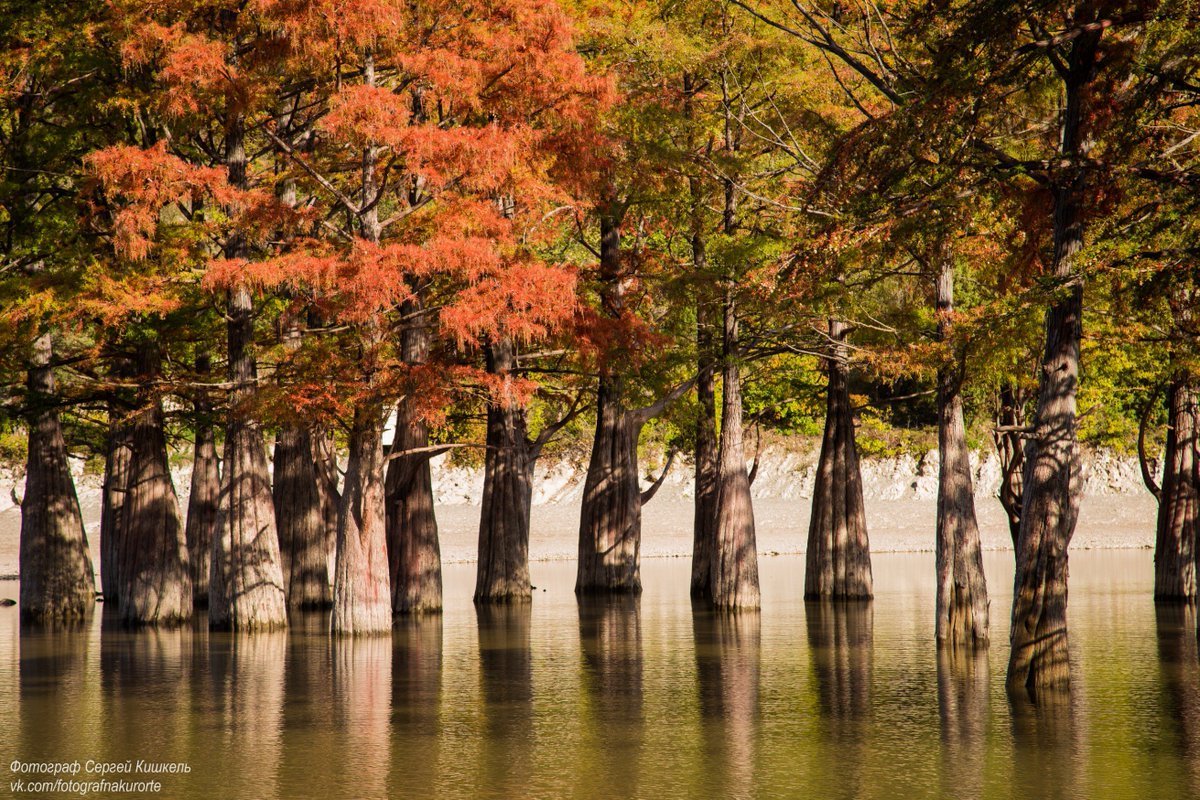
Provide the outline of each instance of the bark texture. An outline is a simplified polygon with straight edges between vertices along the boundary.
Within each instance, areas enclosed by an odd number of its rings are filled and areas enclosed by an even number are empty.
[[[850,398],[846,340],[848,329],[844,322],[830,319],[829,326],[831,352],[828,358],[827,414],[814,491],[806,557],[805,594],[806,598],[865,599],[871,598],[873,586],[861,475],[855,439],[853,412]]]
[[[1026,399],[1023,392],[1011,383],[1005,383],[999,390],[999,407],[996,420],[998,430],[993,434],[1000,462],[1002,473],[998,496],[1007,518],[1011,537],[1015,548],[1019,538],[1021,511],[1023,496],[1024,441],[1022,432],[1026,423],[1024,409]]]
[[[418,414],[415,402],[405,397],[399,404],[391,455],[386,474],[388,544],[392,587],[392,606],[394,615],[402,615],[438,612],[442,607],[442,573],[438,527],[435,513],[430,468],[430,453],[421,451],[429,447],[428,427]],[[428,356],[430,335],[425,315],[420,315],[404,330],[401,353],[406,364],[423,364]],[[406,311],[411,318],[419,310],[411,305]]]
[[[114,399],[108,402],[108,413],[109,425],[106,444],[105,474],[102,487],[100,537],[100,569],[101,589],[104,601],[115,605],[119,598],[119,566],[121,549],[120,538],[122,511],[129,483],[131,452],[130,427],[127,408],[124,403]]]
[[[1155,566],[1155,599],[1191,602],[1197,595],[1197,547],[1200,528],[1200,461],[1198,457],[1198,433],[1197,382],[1188,370],[1177,370],[1166,392],[1168,421],[1162,483],[1159,487],[1153,479],[1142,449],[1143,477],[1159,502],[1156,525]]]
[[[161,355],[156,342],[139,345],[137,372],[139,385],[138,406],[131,421],[131,446],[130,477],[121,516],[121,546],[119,598],[118,607],[121,620],[130,625],[171,625],[190,621],[193,610],[192,580],[182,516],[169,468],[162,401],[153,386],[160,373]]]
[[[476,602],[518,602],[530,600],[532,596],[528,560],[533,471],[536,459],[535,448],[528,438],[525,411],[517,403],[492,400],[488,405],[484,481],[478,545],[477,580],[474,598]],[[510,376],[517,365],[512,341],[504,340],[487,345],[487,370],[493,375]]]
[[[759,608],[760,598],[754,517],[743,444],[742,399],[740,379],[737,308],[732,295],[727,295],[724,312],[722,385],[722,413],[714,546],[711,555],[711,600],[720,609]]]
[[[941,367],[938,372],[938,433],[940,458],[936,526],[936,554],[937,588],[935,633],[938,643],[944,646],[980,646],[988,643],[988,601],[974,497],[961,394],[961,358],[958,363]],[[953,309],[953,263],[949,253],[943,253],[936,281],[935,297],[939,340],[949,339]]]
[[[694,455],[695,475],[692,569],[690,590],[692,597],[698,599],[711,597],[712,560],[711,552],[716,538],[716,516],[718,481],[718,463],[717,420],[715,399],[713,313],[709,301],[702,297],[697,303],[697,343],[698,361],[697,398],[699,410],[696,422]],[[693,262],[698,273],[702,273],[707,263],[703,238],[697,230],[693,235]]]
[[[19,564],[20,576],[19,607],[21,623],[61,623],[79,621],[89,615],[95,604],[95,587],[93,569],[79,505],[70,469],[58,411],[55,405],[55,384],[52,369],[52,337],[45,333],[35,341],[27,379],[30,407],[25,490],[21,505],[21,525],[19,541]]]
[[[229,291],[227,332],[230,390],[230,407],[225,434],[218,535],[214,537],[210,578],[209,619],[213,628],[240,630],[269,629],[287,626],[287,608],[267,458],[261,429],[247,407],[257,380],[257,365],[253,345],[253,304],[248,287],[238,286]],[[246,159],[243,124],[236,109],[238,104],[231,99],[229,117],[226,126],[226,166],[231,186],[246,186]],[[247,250],[244,240],[235,232],[226,245],[226,258],[245,258]]]
[[[362,406],[356,410],[349,444],[350,450],[337,527],[337,554],[331,627],[334,634],[363,635],[391,632],[392,608],[386,534],[387,507],[385,494],[382,438],[384,422],[382,412]]]
[[[194,455],[185,532],[193,589],[193,606],[197,608],[208,607],[211,562],[211,551],[219,520],[220,488],[220,474],[211,404],[202,394],[194,406]],[[203,379],[209,374],[209,360],[206,354],[197,358],[197,374]]]
[[[1076,425],[1083,286],[1083,279],[1073,269],[1073,259],[1083,245],[1087,170],[1081,162],[1089,153],[1090,141],[1084,130],[1086,102],[1094,76],[1102,29],[1098,26],[1083,33],[1072,42],[1064,78],[1065,96],[1060,156],[1070,164],[1053,184],[1053,255],[1051,273],[1061,286],[1046,315],[1045,342],[1034,427],[1025,455],[1024,493],[1017,550],[1007,686],[1010,692],[1024,692],[1033,700],[1043,691],[1054,692],[1069,687],[1067,624],[1068,546],[1077,522],[1081,487]],[[1080,22],[1093,18],[1096,10],[1085,3]]]

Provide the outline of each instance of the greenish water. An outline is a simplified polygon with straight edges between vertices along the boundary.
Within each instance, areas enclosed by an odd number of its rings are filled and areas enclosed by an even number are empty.
[[[1012,708],[1003,691],[1012,554],[988,554],[995,646],[970,662],[939,661],[933,641],[932,554],[875,556],[876,601],[838,609],[802,601],[802,557],[763,558],[763,610],[724,619],[694,611],[687,595],[689,563],[684,559],[646,560],[642,599],[577,604],[571,562],[533,564],[536,598],[532,607],[477,613],[471,603],[472,565],[447,567],[445,615],[412,624],[380,640],[330,641],[322,616],[305,617],[284,634],[233,637],[197,630],[128,632],[94,623],[78,632],[20,631],[15,608],[0,608],[0,795],[12,794],[11,781],[46,777],[12,774],[10,762],[182,762],[190,773],[108,778],[158,779],[167,798],[458,798],[757,797],[870,798],[975,797],[1188,798],[1200,796],[1200,675],[1193,615],[1157,610],[1151,599],[1152,554],[1140,551],[1083,551],[1072,555],[1070,634],[1073,690],[1068,701],[1044,709]],[[12,582],[0,584],[0,598],[17,596]]]

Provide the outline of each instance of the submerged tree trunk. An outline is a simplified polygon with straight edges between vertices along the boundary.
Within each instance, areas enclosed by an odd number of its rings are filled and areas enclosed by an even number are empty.
[[[392,586],[392,607],[394,615],[402,615],[438,612],[442,607],[442,575],[438,526],[435,513],[431,476],[428,427],[418,414],[417,403],[406,397],[399,402],[393,443],[386,476],[388,545]],[[427,360],[430,342],[429,324],[422,313],[404,329],[402,344],[402,356],[406,364],[421,365]],[[409,316],[419,313],[418,306],[412,305],[405,309]],[[398,455],[407,451],[417,451],[406,455]]]
[[[384,421],[382,412],[368,407],[361,407],[356,410],[349,443],[350,450],[338,521],[336,566],[331,627],[335,634],[363,635],[390,632],[392,624],[392,603],[388,562],[386,526],[387,513],[384,480],[384,459],[382,441]]]
[[[831,352],[828,358],[827,415],[815,483],[806,557],[805,596],[809,598],[867,599],[872,597],[872,576],[860,469],[856,446],[852,406],[850,397],[846,339],[849,327],[839,320],[829,319],[829,330]]]
[[[229,291],[227,334],[230,390],[228,419],[225,434],[218,535],[214,539],[210,580],[209,620],[213,628],[243,630],[280,628],[287,625],[287,608],[266,451],[260,427],[248,407],[257,378],[257,365],[253,345],[253,302],[248,286],[236,286]],[[237,111],[230,110],[226,128],[226,162],[229,184],[243,188],[246,184],[246,160],[243,123]],[[227,258],[245,258],[247,247],[240,234],[233,233],[225,248]]]
[[[940,458],[936,529],[936,566],[937,572],[936,637],[940,645],[986,645],[988,638],[988,601],[974,497],[961,394],[961,364],[945,365],[938,370],[938,433]],[[936,283],[935,301],[938,317],[938,336],[943,342],[949,337],[953,310],[953,261],[947,253],[942,256]]]
[[[1054,185],[1054,229],[1052,275],[1062,286],[1046,314],[1045,341],[1034,429],[1026,451],[1023,499],[1014,584],[1010,658],[1006,685],[1011,692],[1023,691],[1032,699],[1045,690],[1066,689],[1069,685],[1067,618],[1068,546],[1077,522],[1081,484],[1076,425],[1076,396],[1079,372],[1083,279],[1074,272],[1073,260],[1083,244],[1086,168],[1080,161],[1088,156],[1089,141],[1083,130],[1085,115],[1083,105],[1093,79],[1102,27],[1084,32],[1072,42],[1064,80],[1066,89],[1060,155],[1071,164]]]
[[[999,407],[997,417],[997,430],[994,435],[1002,473],[998,496],[1007,517],[1011,537],[1015,548],[1019,537],[1021,508],[1023,500],[1023,478],[1024,446],[1023,432],[1025,421],[1023,393],[1011,383],[1006,382],[999,390]]]
[[[131,445],[130,478],[122,511],[119,601],[119,615],[124,622],[135,625],[170,625],[189,621],[193,611],[192,581],[182,517],[169,468],[162,401],[153,385],[161,370],[161,352],[155,342],[139,345],[137,363],[139,388],[138,406],[131,421]]]
[[[698,599],[712,597],[712,546],[717,537],[716,518],[718,479],[718,448],[716,434],[716,412],[714,380],[711,361],[712,339],[710,315],[702,301],[697,308],[697,345],[700,355],[698,363],[697,397],[699,409],[696,425],[694,458],[695,481],[692,568],[691,575],[691,596]]]
[[[336,516],[331,529],[326,516],[326,505],[322,493],[318,445],[311,427],[290,421],[281,427],[276,439],[273,462],[274,468],[272,493],[288,604],[291,608],[313,609],[328,607],[332,599],[329,576],[329,557],[336,535]],[[299,347],[301,334],[296,318],[292,316],[285,324],[284,347],[293,351]]]
[[[743,446],[742,401],[740,374],[737,307],[732,295],[728,294],[725,301],[723,339],[722,410],[714,547],[711,553],[711,596],[714,606],[724,609],[759,608],[760,599],[754,516]]]
[[[1159,502],[1156,529],[1155,562],[1155,599],[1190,601],[1197,597],[1197,544],[1200,531],[1200,463],[1197,438],[1198,434],[1197,381],[1188,370],[1180,369],[1174,375],[1167,392],[1167,435],[1161,488],[1155,484],[1143,454],[1143,477]]]
[[[130,427],[125,405],[115,397],[107,403],[109,423],[106,444],[105,474],[102,486],[100,536],[100,574],[103,598],[106,603],[115,604],[119,598],[120,576],[119,578],[121,515],[128,487],[131,452]],[[125,377],[122,371],[114,371],[117,377]]]
[[[584,486],[580,521],[576,593],[640,593],[640,552],[641,494],[638,481],[636,448],[642,422],[623,405],[623,380],[612,365],[602,367],[598,385],[595,435]],[[624,311],[624,279],[620,248],[619,215],[612,207],[601,213],[600,273],[603,282],[602,301],[604,313],[618,319]]]
[[[211,404],[202,393],[194,408],[194,456],[185,532],[193,589],[193,607],[205,608],[208,603],[212,545],[219,521],[220,479]],[[209,374],[209,358],[207,354],[197,356],[197,375],[205,379]]]
[[[28,376],[30,413],[25,489],[21,505],[21,525],[19,541],[19,563],[20,577],[19,606],[22,623],[63,622],[81,620],[91,613],[95,603],[94,575],[81,513],[70,469],[58,411],[55,405],[55,386],[52,368],[52,337],[47,332],[35,341]]]
[[[519,602],[531,599],[532,593],[529,575],[528,556],[533,473],[537,453],[528,438],[525,410],[510,398],[491,399],[488,404],[484,485],[479,533],[477,580],[474,598],[476,602]],[[516,367],[515,349],[511,340],[502,340],[487,345],[487,369],[491,375],[510,376]]]

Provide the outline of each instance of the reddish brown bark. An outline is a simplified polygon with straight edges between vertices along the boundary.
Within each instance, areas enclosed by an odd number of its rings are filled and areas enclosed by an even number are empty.
[[[849,328],[842,322],[831,318],[829,322],[830,354],[826,361],[828,374],[826,422],[815,482],[806,558],[805,592],[806,598],[866,599],[872,597],[872,577],[861,476],[857,451],[850,394],[846,339]]]
[[[335,574],[331,628],[335,634],[359,635],[391,632],[392,606],[387,547],[386,523],[387,515],[384,481],[384,458],[382,440],[384,421],[382,411],[366,408],[365,404],[356,410],[349,443],[349,455],[338,520]]]
[[[141,344],[138,349],[137,376],[139,387],[137,407],[131,419],[131,441],[130,476],[121,515],[121,547],[119,597],[119,616],[125,623],[135,625],[171,625],[189,621],[193,611],[192,581],[182,517],[169,468],[162,401],[154,386],[161,370],[161,354],[156,343]]]
[[[1168,423],[1161,488],[1156,484],[1150,472],[1142,449],[1143,477],[1159,503],[1156,524],[1155,567],[1155,598],[1161,600],[1192,601],[1197,595],[1197,547],[1200,528],[1200,457],[1198,453],[1198,413],[1197,382],[1188,370],[1177,370],[1166,392]]]
[[[714,545],[711,555],[711,598],[714,605],[721,609],[758,608],[760,599],[754,516],[743,443],[742,404],[740,373],[737,308],[732,295],[727,294],[724,311],[722,387],[722,412]]]
[[[699,409],[696,425],[694,458],[695,478],[691,596],[698,599],[711,597],[712,551],[716,536],[716,513],[718,482],[718,446],[716,434],[716,415],[715,392],[711,351],[713,346],[710,320],[703,303],[697,305],[697,345],[700,356],[698,363],[697,397]]]
[[[24,494],[21,505],[21,525],[19,541],[19,610],[22,623],[49,623],[78,621],[90,614],[95,604],[95,580],[79,505],[67,457],[59,413],[55,405],[56,393],[52,365],[52,337],[47,332],[35,341],[27,379],[31,412],[28,419],[28,454]]]
[[[476,602],[518,602],[532,599],[528,560],[533,471],[537,453],[533,443],[528,439],[525,410],[515,403],[494,400],[488,403],[484,487],[480,521],[476,587],[474,598]],[[517,365],[515,351],[512,341],[504,340],[488,344],[486,351],[488,372],[498,376],[511,376]]]
[[[438,612],[442,607],[442,575],[438,526],[435,513],[431,476],[428,427],[418,414],[415,401],[405,398],[399,403],[394,437],[386,473],[388,545],[392,586],[392,607],[394,615],[402,615]],[[403,333],[402,354],[405,364],[422,364],[427,360],[430,345],[429,322],[418,306],[411,304],[405,309],[411,321]]]
[[[194,406],[194,453],[185,534],[192,579],[194,608],[206,608],[208,603],[212,545],[219,521],[220,479],[211,404],[202,392]],[[204,381],[209,375],[209,359],[206,353],[197,357],[197,376]]]
[[[253,302],[248,287],[239,286],[229,290],[227,331],[230,391],[230,408],[225,433],[218,534],[214,539],[210,580],[209,620],[213,628],[243,630],[280,628],[287,625],[287,607],[271,490],[270,473],[261,429],[248,407],[257,379],[257,363],[253,343]],[[226,130],[226,166],[231,186],[246,187],[246,157],[243,124],[234,99],[230,99]],[[224,252],[227,258],[244,258],[248,248],[239,233],[232,233]]]
[[[980,646],[988,643],[988,601],[974,497],[961,394],[961,361],[956,364],[944,365],[938,370],[938,433],[940,458],[936,526],[936,554],[937,588],[935,634],[940,645]],[[950,337],[953,308],[953,262],[950,252],[941,254],[935,290],[939,340],[945,341]]]
[[[104,602],[115,605],[119,598],[119,579],[121,514],[128,486],[131,451],[130,430],[127,405],[116,398],[108,402],[108,415],[109,423],[106,444],[105,474],[102,487],[100,535],[100,577]]]
[[[998,430],[993,434],[1002,472],[998,497],[1006,514],[1012,540],[1015,548],[1019,537],[1021,508],[1023,500],[1024,431],[1026,423],[1024,410],[1026,397],[1022,391],[1010,383],[1005,383],[999,390],[999,407],[996,420]]]
[[[1076,425],[1083,288],[1083,278],[1074,270],[1074,259],[1083,244],[1087,171],[1082,162],[1089,154],[1091,139],[1084,130],[1088,112],[1083,107],[1092,93],[1102,28],[1086,30],[1071,43],[1064,77],[1065,101],[1059,155],[1071,165],[1058,176],[1053,187],[1053,254],[1050,273],[1062,286],[1046,313],[1045,342],[1033,434],[1026,452],[1023,501],[1014,582],[1010,658],[1007,679],[1008,691],[1034,697],[1069,687],[1067,623],[1067,550],[1077,522],[1081,487]],[[1080,23],[1094,18],[1096,9],[1086,2],[1080,9]]]

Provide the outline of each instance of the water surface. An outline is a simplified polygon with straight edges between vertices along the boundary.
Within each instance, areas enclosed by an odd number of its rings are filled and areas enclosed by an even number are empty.
[[[571,562],[533,563],[533,606],[476,611],[470,602],[473,565],[447,566],[445,615],[406,624],[389,638],[335,641],[326,636],[327,617],[306,615],[286,633],[240,637],[197,630],[131,632],[105,625],[100,616],[79,631],[21,631],[15,607],[0,609],[0,779],[0,797],[9,791],[11,761],[186,762],[190,774],[160,776],[164,798],[758,797],[887,798],[906,797],[1200,797],[1200,676],[1194,615],[1152,603],[1152,553],[1140,550],[1073,552],[1069,619],[1073,690],[1068,700],[1049,708],[1012,707],[1003,690],[1012,567],[1010,553],[987,554],[995,645],[980,658],[939,658],[933,639],[933,554],[885,554],[874,557],[875,602],[838,607],[803,602],[801,555],[762,559],[762,612],[720,618],[691,608],[687,559],[646,559],[641,599],[576,602]],[[0,582],[0,597],[16,597],[16,584]]]

